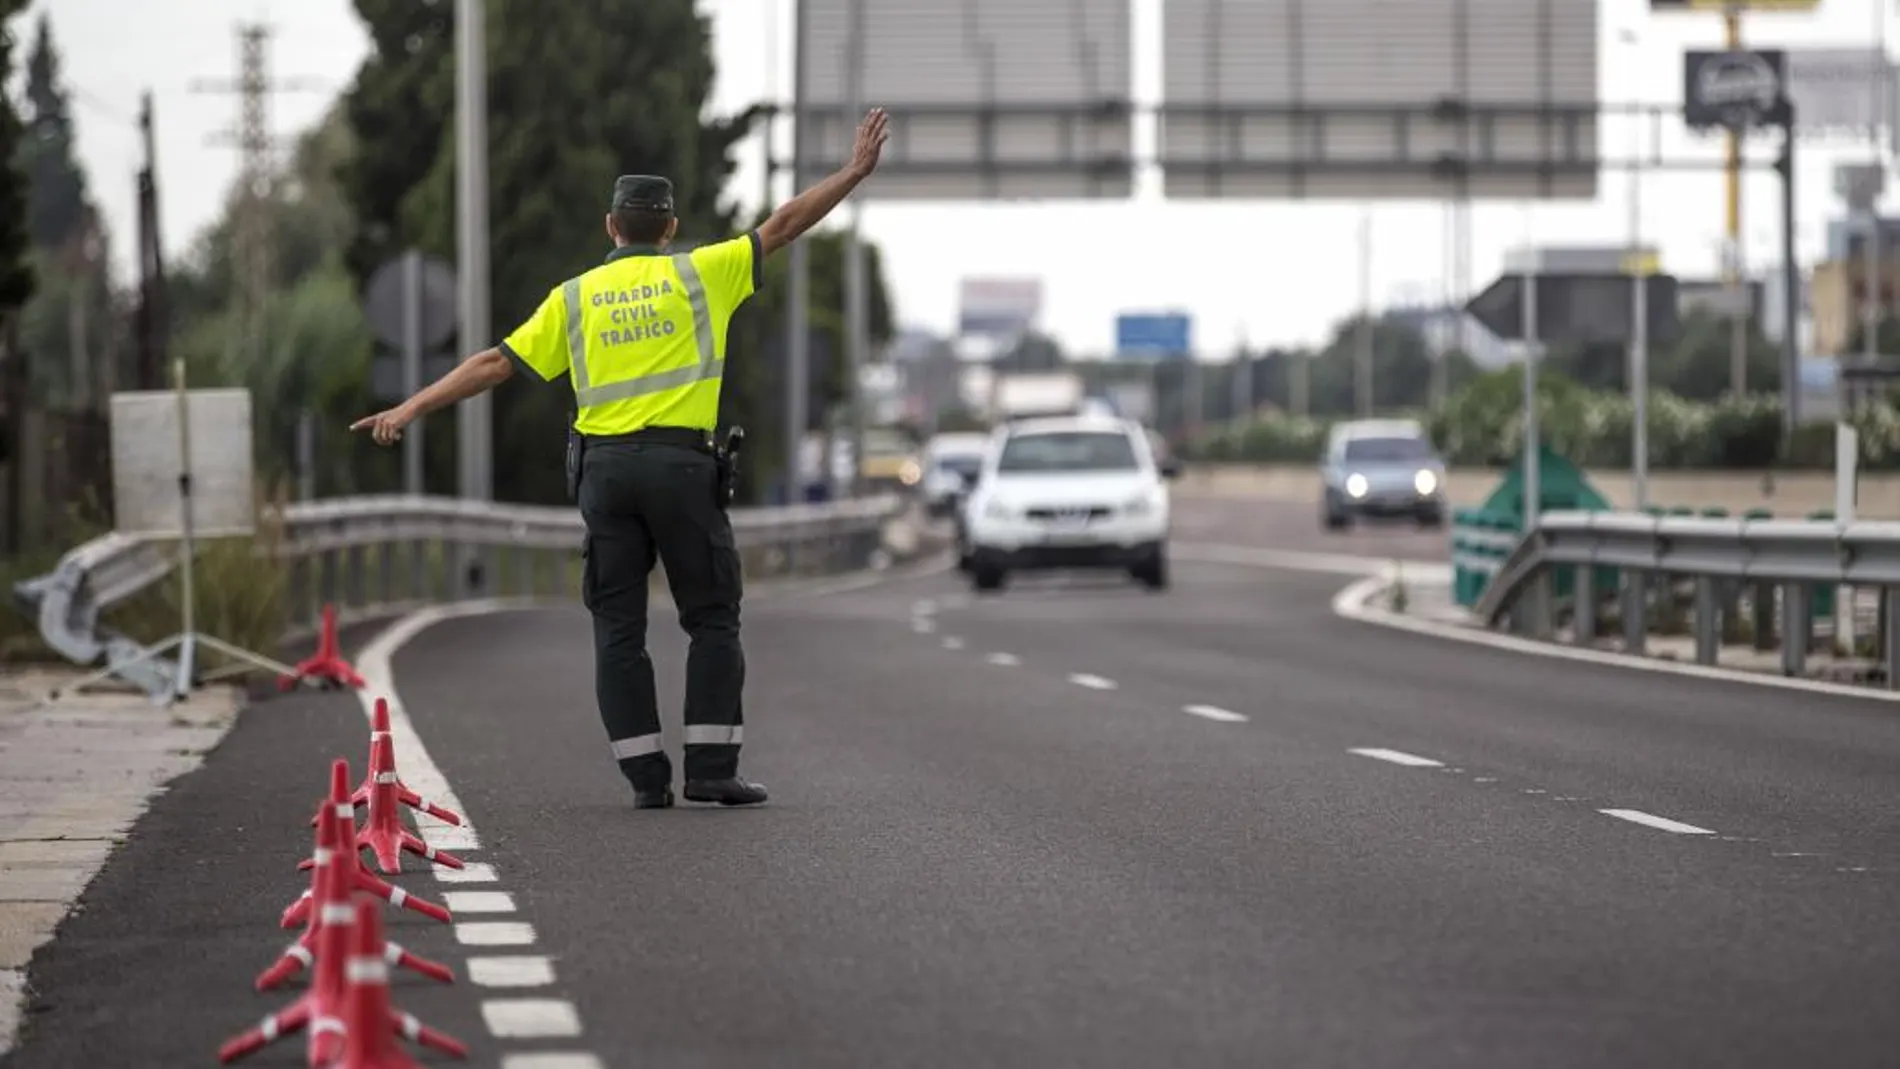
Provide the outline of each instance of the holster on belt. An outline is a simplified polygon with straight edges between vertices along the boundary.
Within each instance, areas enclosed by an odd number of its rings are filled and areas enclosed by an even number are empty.
[[[721,510],[728,508],[732,502],[736,491],[738,461],[745,437],[744,427],[735,425],[727,429],[725,435],[714,446],[717,475],[716,504]]]
[[[571,424],[568,429],[565,459],[565,470],[567,494],[570,501],[578,502],[582,463],[585,446],[585,439]]]

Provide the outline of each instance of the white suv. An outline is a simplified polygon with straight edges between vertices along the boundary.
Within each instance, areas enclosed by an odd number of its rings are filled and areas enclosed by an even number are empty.
[[[1168,585],[1169,494],[1165,481],[1177,473],[1173,464],[1156,462],[1146,432],[1135,422],[1103,417],[1063,417],[1013,422],[993,434],[972,492],[965,498],[960,553],[977,591],[998,590],[1013,571],[1086,568],[1124,570],[1152,590]]]

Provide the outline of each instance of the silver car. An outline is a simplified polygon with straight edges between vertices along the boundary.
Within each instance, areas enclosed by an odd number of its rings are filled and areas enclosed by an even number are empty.
[[[1330,530],[1347,529],[1356,519],[1369,517],[1408,518],[1425,527],[1442,527],[1445,517],[1444,464],[1420,425],[1410,420],[1369,420],[1341,423],[1332,428],[1321,464],[1323,525]]]

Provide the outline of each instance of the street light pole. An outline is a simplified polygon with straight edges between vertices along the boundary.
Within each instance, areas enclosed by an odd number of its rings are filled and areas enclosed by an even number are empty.
[[[1632,167],[1629,174],[1629,265],[1632,283],[1632,317],[1628,375],[1632,401],[1632,472],[1634,505],[1639,510],[1647,507],[1648,442],[1647,429],[1648,357],[1648,278],[1651,267],[1642,249],[1643,128],[1643,112],[1632,111]],[[1624,30],[1620,38],[1636,51],[1638,62],[1634,66],[1640,69],[1639,38],[1633,30]]]
[[[476,353],[490,346],[490,336],[486,102],[486,55],[483,0],[457,0],[455,15],[456,82],[457,224],[460,342],[463,353]],[[458,491],[462,498],[477,500],[493,499],[491,395],[481,392],[458,406]],[[465,548],[457,569],[455,588],[474,594],[486,577],[478,575],[474,565],[476,558]]]

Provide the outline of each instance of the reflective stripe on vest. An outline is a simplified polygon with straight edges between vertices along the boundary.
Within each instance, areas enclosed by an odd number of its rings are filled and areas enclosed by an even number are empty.
[[[569,279],[563,286],[570,363],[578,408],[582,409],[720,378],[724,364],[717,356],[709,308],[703,283],[688,252],[672,255],[671,260],[680,278],[692,311],[694,336],[698,354],[697,364],[656,372],[599,386],[591,385],[586,360],[586,337],[582,314],[581,286],[579,277]]]

